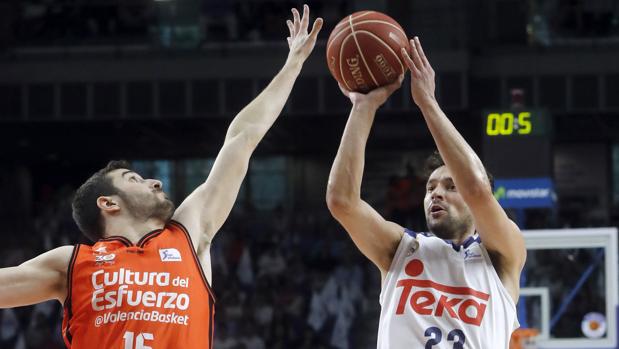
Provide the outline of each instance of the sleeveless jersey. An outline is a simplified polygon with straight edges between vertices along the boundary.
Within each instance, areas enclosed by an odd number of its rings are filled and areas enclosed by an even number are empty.
[[[440,238],[407,230],[399,245],[389,270],[384,280],[380,297],[381,310],[378,334],[378,349],[405,349],[416,348],[449,349],[508,349],[511,334],[519,325],[517,320],[515,304],[500,280],[492,264],[487,251],[477,235],[472,236],[461,245],[456,245]]]
[[[68,295],[64,305],[63,336],[67,348],[144,349],[166,349],[170,348],[197,349],[212,349],[214,317],[214,298],[203,272],[188,232],[180,223],[172,221],[163,228],[149,233],[135,245],[123,237],[112,237],[100,240],[92,246],[86,245],[76,245],[68,270]]]

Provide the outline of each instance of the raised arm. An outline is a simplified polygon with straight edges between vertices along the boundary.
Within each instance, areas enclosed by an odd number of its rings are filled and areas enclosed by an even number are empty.
[[[328,208],[332,214],[346,230],[360,251],[378,267],[383,277],[386,275],[403,234],[404,228],[395,223],[386,220],[366,202],[360,196],[364,164],[365,148],[374,119],[377,110],[395,90],[401,86],[401,78],[391,85],[377,89],[365,95],[346,91],[340,86],[344,94],[350,98],[353,104],[329,178],[326,197]]]
[[[473,214],[475,225],[485,247],[499,258],[499,274],[504,282],[510,281],[517,291],[519,275],[526,258],[526,252],[521,232],[515,223],[511,221],[494,197],[482,162],[443,112],[435,99],[435,74],[423,51],[419,40],[416,36],[411,42],[412,57],[403,49],[403,54],[412,75],[411,83],[412,97],[420,109],[439,151],[446,165],[450,171],[457,189]]]
[[[302,18],[293,8],[293,21],[288,20],[287,24],[291,34],[288,40],[290,51],[284,66],[265,89],[248,105],[236,115],[228,129],[223,146],[217,156],[209,176],[178,208],[173,218],[187,227],[195,246],[199,249],[208,245],[231,211],[248,168],[250,156],[280,114],[305,61],[314,48],[317,36],[322,26],[322,19],[318,18],[314,23],[311,32],[308,34],[309,9],[305,4]]]
[[[67,271],[73,248],[72,246],[63,246],[42,254],[18,266],[5,268],[0,269],[0,308],[6,308],[30,305],[53,299],[55,299],[63,303],[67,294]]]

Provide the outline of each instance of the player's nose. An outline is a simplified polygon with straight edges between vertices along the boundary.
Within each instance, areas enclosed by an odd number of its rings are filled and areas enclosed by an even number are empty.
[[[431,201],[438,200],[442,200],[443,198],[444,190],[439,187],[441,186],[439,186],[432,191],[430,197],[433,200]]]
[[[149,179],[150,183],[149,184],[151,188],[158,190],[162,190],[163,185],[161,181],[159,180],[153,179]]]

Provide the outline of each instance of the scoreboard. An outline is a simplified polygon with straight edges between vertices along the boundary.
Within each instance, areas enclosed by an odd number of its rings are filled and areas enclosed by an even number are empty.
[[[552,177],[552,119],[548,112],[541,109],[510,109],[506,110],[487,110],[482,113],[483,137],[483,162],[490,172],[497,178],[548,177]]]

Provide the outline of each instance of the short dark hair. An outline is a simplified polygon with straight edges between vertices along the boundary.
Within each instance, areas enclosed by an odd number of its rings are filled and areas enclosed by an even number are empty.
[[[435,151],[427,157],[425,162],[424,169],[424,176],[426,181],[435,170],[440,167],[445,166],[444,161],[438,151]],[[492,174],[485,168],[484,168],[492,191],[494,191],[494,178]]]
[[[100,210],[96,202],[98,197],[108,195],[114,195],[120,192],[113,184],[112,179],[106,175],[114,170],[126,168],[131,169],[129,162],[122,160],[111,161],[102,169],[96,172],[77,189],[72,201],[72,215],[77,225],[84,235],[93,241],[97,241],[103,237],[104,226]]]

